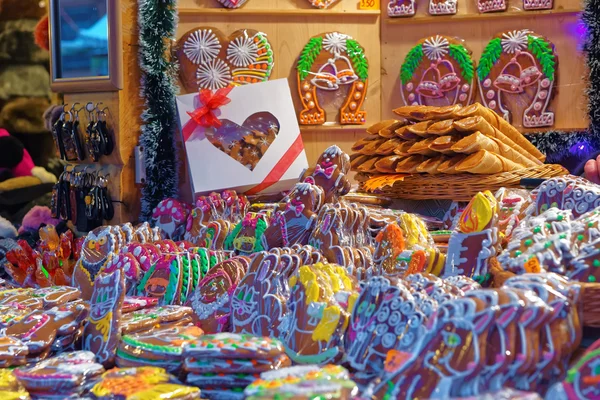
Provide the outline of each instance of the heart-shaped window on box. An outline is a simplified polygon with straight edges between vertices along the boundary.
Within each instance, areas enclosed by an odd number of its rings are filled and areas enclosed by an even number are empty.
[[[222,119],[220,127],[207,129],[205,133],[206,137],[212,145],[250,170],[253,171],[275,140],[280,130],[280,123],[274,115],[268,112],[259,112],[251,115],[240,125],[228,119]]]

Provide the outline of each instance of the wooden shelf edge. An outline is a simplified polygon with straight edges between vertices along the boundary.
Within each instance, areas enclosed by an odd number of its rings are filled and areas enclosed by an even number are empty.
[[[306,133],[319,132],[330,131],[334,132],[345,131],[357,131],[366,130],[370,126],[368,122],[367,124],[361,125],[340,125],[336,124],[328,125],[312,125],[314,126],[306,125],[300,125],[300,129],[301,133]]]
[[[222,15],[233,16],[271,16],[275,15],[280,16],[337,16],[343,15],[352,16],[376,16],[381,15],[381,10],[330,10],[308,9],[271,9],[267,10],[257,9],[237,9],[215,8],[179,8],[178,12],[180,16]]]
[[[550,10],[530,11],[508,12],[502,12],[478,14],[461,14],[445,16],[418,16],[414,17],[386,18],[386,23],[391,25],[414,24],[422,24],[436,22],[464,21],[481,20],[493,20],[518,17],[519,18],[532,18],[551,15],[556,16],[577,14],[582,12],[582,9],[578,8],[574,8],[572,9],[560,9]]]

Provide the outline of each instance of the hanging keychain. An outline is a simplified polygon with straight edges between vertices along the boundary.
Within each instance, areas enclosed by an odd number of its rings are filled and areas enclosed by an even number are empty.
[[[71,110],[71,114],[73,118],[72,126],[70,131],[71,139],[74,144],[77,160],[81,161],[85,160],[85,154],[79,131],[80,122],[79,121],[79,113],[83,108],[78,109],[80,110],[75,110],[75,106],[80,103],[73,103]]]
[[[108,124],[106,122],[106,110],[108,110],[108,107],[106,107],[99,111],[98,112],[98,122],[96,128],[101,139],[100,138],[103,148],[102,154],[106,156],[111,154],[114,148],[114,144],[111,133],[108,128]]]
[[[99,177],[98,181],[99,193],[99,201],[101,202],[102,216],[102,220],[111,220],[114,216],[114,207],[111,199],[108,192],[108,185],[110,174],[103,177]]]
[[[65,161],[66,158],[64,146],[62,138],[63,136],[63,131],[65,115],[64,109],[59,119],[53,124],[52,134],[59,152],[60,158]]]
[[[96,107],[95,108],[92,102],[87,103],[85,108],[88,113],[88,117],[89,121],[86,129],[85,142],[88,156],[93,162],[97,162],[100,156],[98,145],[97,133],[95,129],[96,123],[95,117],[96,113],[94,112]]]

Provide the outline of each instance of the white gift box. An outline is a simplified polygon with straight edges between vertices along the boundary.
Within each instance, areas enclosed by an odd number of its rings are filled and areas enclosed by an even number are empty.
[[[233,189],[241,193],[272,193],[290,189],[297,181],[308,165],[292,100],[290,89],[286,78],[259,83],[234,87],[227,96],[231,101],[227,104],[215,110],[214,115],[222,122],[219,128],[211,127],[207,128],[197,125],[188,113],[203,106],[197,93],[177,97],[180,131],[186,131],[189,136],[183,134],[193,193],[200,194],[228,189]],[[257,147],[248,146],[248,138],[256,139],[257,135],[262,139],[257,139],[263,150],[268,146],[263,154]],[[238,150],[243,145],[243,154],[253,157],[252,163],[248,163]],[[273,134],[279,126],[279,130],[274,139]]]

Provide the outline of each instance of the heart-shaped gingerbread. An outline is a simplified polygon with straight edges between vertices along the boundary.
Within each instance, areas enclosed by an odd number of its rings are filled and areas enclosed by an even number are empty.
[[[258,112],[248,117],[241,126],[234,122],[226,119],[221,120],[222,125],[218,128],[206,129],[206,137],[215,147],[252,171],[260,161],[279,133],[280,125],[275,116],[268,112]]]
[[[177,44],[176,53],[180,66],[180,79],[182,84],[188,92],[196,92],[202,89],[215,90],[229,86],[238,86],[247,84],[267,81],[271,75],[274,63],[273,51],[265,33],[247,29],[238,30],[227,36],[217,29],[209,27],[201,27],[189,31],[180,38]]]

